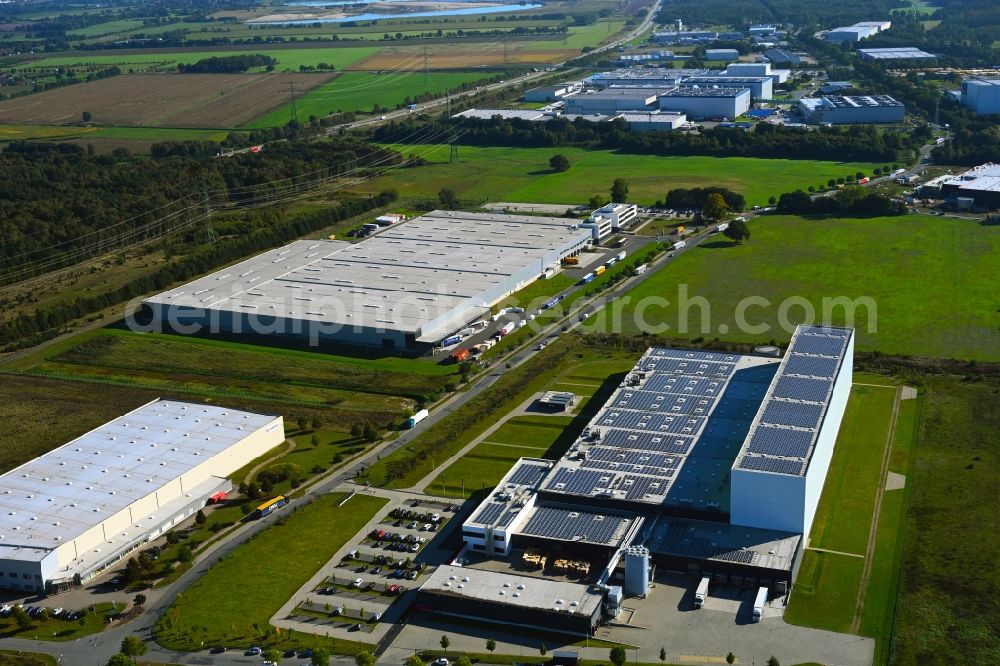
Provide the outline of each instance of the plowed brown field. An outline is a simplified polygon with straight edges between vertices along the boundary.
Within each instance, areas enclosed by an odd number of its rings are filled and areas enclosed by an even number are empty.
[[[292,84],[297,95],[330,80],[335,74],[329,73],[290,74],[286,73],[239,74],[170,74],[125,75],[74,85],[20,98],[0,102],[0,123],[63,124],[80,122],[84,110],[92,114],[92,122],[100,125],[202,128],[222,128],[237,127],[288,101],[288,90]]]

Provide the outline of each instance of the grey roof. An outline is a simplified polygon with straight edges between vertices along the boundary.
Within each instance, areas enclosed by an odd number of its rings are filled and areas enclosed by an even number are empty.
[[[661,98],[707,97],[720,98],[731,98],[750,94],[750,88],[722,87],[723,86],[715,87],[714,85],[710,87],[682,87],[664,93]]]
[[[798,326],[787,351],[735,462],[734,468],[786,475],[801,476],[805,474],[832,395],[836,378],[843,363],[853,362],[845,356],[854,329],[813,326]]]
[[[872,48],[858,49],[858,53],[867,58],[877,60],[908,59],[925,59],[934,58],[937,56],[914,47],[894,47],[892,48]]]
[[[459,321],[461,315],[491,306],[485,294],[493,292],[511,276],[537,267],[540,274],[542,261],[590,238],[590,231],[577,228],[575,222],[561,218],[436,211],[393,226],[356,244],[334,241],[296,241],[149,298],[144,302],[168,306],[247,313],[268,317],[288,317],[334,325],[357,326],[412,332],[422,341],[435,341],[469,320]]]
[[[433,593],[504,604],[510,606],[589,616],[593,615],[603,601],[603,594],[596,588],[586,585],[550,579],[523,576],[469,567],[442,565],[435,570],[421,588],[422,592]]]
[[[0,476],[0,545],[51,548],[70,541],[136,501],[154,493],[170,482],[280,417],[255,414],[221,407],[168,400],[155,400],[90,431],[71,441]]]
[[[495,118],[508,119],[520,119],[532,121],[545,119],[545,114],[541,111],[537,110],[517,109],[469,109],[451,116],[454,118],[473,118],[487,120]]]
[[[943,186],[949,186],[970,192],[1000,191],[1000,164],[987,163],[976,167],[943,182]],[[996,83],[1000,86],[1000,78]]]
[[[610,500],[662,505],[670,502],[685,505],[684,499],[693,502],[697,492],[688,486],[698,485],[685,469],[691,465],[694,476],[711,476],[719,466],[727,471],[778,364],[778,359],[716,352],[652,348],[645,353],[620,388],[615,391],[584,431],[582,435],[544,480],[541,489],[548,493],[606,498]],[[683,499],[672,492],[674,485],[683,486]],[[737,439],[727,444],[735,431]]]
[[[653,554],[704,560],[708,563],[712,561],[729,564],[737,564],[786,572],[791,570],[797,549],[802,537],[798,534],[713,522],[676,518],[661,518],[655,525],[645,545]]]

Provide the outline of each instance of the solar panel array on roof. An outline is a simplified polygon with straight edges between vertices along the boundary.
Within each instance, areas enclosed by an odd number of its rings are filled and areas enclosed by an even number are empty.
[[[779,398],[795,399],[813,402],[821,402],[825,400],[833,384],[832,379],[818,379],[782,376],[778,381],[772,395]]]
[[[802,356],[793,354],[788,360],[785,371],[786,374],[818,377],[833,378],[837,368],[837,359],[824,358],[820,357]]]
[[[620,447],[644,451],[653,451],[669,454],[687,455],[693,445],[694,439],[690,436],[667,435],[645,432],[633,432],[611,429],[602,432],[601,443],[613,447]]]
[[[597,544],[612,545],[619,530],[629,519],[614,515],[607,515],[582,511],[573,511],[556,507],[538,506],[521,531],[524,534],[568,541],[586,541]]]
[[[775,400],[770,400],[761,418],[762,423],[767,423],[807,428],[814,428],[818,426],[822,413],[822,405],[818,404],[788,402]]]
[[[495,502],[486,505],[477,515],[474,522],[485,524],[492,524],[500,517],[507,505],[505,504]]]
[[[539,465],[527,464],[521,464],[508,479],[508,483],[532,486],[537,484],[548,470],[547,468]]]
[[[851,334],[851,329],[813,326],[802,326],[797,329],[772,389],[755,426],[750,432],[742,458],[736,468],[786,474],[801,475],[805,470],[831,394],[835,377],[839,371]]]
[[[745,456],[742,461],[740,467],[744,469],[775,473],[796,476],[800,476],[804,470],[805,461],[800,459],[796,459],[761,456]]]
[[[807,455],[812,442],[812,433],[807,431],[774,428],[766,426],[760,426],[752,435],[748,451],[757,454],[785,457],[803,458]]]

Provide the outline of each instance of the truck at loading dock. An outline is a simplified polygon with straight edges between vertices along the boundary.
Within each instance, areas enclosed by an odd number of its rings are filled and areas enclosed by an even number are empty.
[[[765,585],[759,588],[754,604],[752,620],[756,623],[760,621],[763,615],[764,608],[767,602],[768,596],[768,589]]]
[[[710,580],[710,576],[704,576],[701,580],[695,592],[693,603],[695,608],[701,608],[708,595],[708,589]]]

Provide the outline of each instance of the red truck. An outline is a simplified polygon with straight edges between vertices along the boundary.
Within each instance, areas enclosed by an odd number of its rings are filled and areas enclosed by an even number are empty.
[[[456,363],[460,363],[468,358],[469,354],[469,349],[459,349],[454,351],[451,355],[451,359]]]

